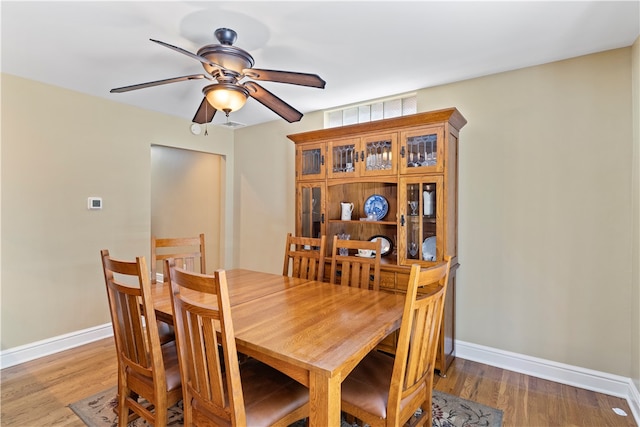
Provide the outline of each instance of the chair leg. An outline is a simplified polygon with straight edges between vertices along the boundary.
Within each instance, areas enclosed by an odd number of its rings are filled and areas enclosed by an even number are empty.
[[[355,421],[356,423],[356,418],[352,415],[344,412],[342,413],[345,420],[349,425],[354,425]]]
[[[189,394],[183,389],[183,392],[185,397],[183,401],[183,419],[184,427],[191,427],[193,424],[193,416],[191,403],[187,404],[187,402],[191,402],[191,398]]]
[[[113,408],[113,412],[117,415],[119,416],[120,400],[119,398],[120,394],[119,390],[116,396],[116,404]],[[128,416],[128,423],[129,423],[140,417],[140,416],[131,409],[128,410],[129,413]],[[139,397],[139,395],[133,391],[129,391],[129,398],[137,401]]]
[[[167,421],[167,405],[166,392],[161,396],[157,396],[157,401],[155,407],[155,420],[154,427],[166,427]]]
[[[129,421],[129,409],[127,403],[127,394],[130,392],[126,386],[126,377],[123,370],[119,370],[119,375],[118,406],[118,425],[122,426],[126,426]]]
[[[432,410],[430,406],[428,411],[424,409],[427,407],[427,403],[420,406],[421,411],[419,415],[413,414],[406,424],[407,426],[412,427],[419,426],[432,427]]]

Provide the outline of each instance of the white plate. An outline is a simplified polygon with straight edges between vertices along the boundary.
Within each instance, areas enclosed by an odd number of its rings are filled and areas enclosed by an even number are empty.
[[[387,237],[383,235],[375,235],[377,236],[373,236],[368,240],[372,241],[376,241],[378,239],[382,240],[381,241],[381,256],[385,256],[390,254],[392,252],[393,248],[393,244],[391,240]]]
[[[436,261],[436,236],[432,236],[425,239],[422,246],[423,256],[423,260],[428,261]]]

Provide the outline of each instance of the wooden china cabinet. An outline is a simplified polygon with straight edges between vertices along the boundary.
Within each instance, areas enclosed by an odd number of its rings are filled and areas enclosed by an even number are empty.
[[[390,250],[382,257],[381,290],[397,293],[406,292],[411,264],[430,266],[444,259],[445,254],[452,256],[449,285],[436,365],[443,376],[455,356],[455,296],[456,274],[459,264],[457,255],[458,185],[458,154],[459,132],[467,121],[456,108],[441,110],[347,126],[287,135],[296,144],[296,234],[309,237],[328,236],[327,254],[330,258],[333,235],[344,233],[349,234],[351,239],[366,240],[381,238]],[[396,346],[396,334],[392,334],[380,344],[379,349],[393,353]],[[354,203],[351,220],[341,220],[341,203]]]

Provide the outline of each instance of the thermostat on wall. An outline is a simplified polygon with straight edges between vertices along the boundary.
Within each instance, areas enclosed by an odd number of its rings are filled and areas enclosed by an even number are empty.
[[[102,198],[98,197],[89,197],[88,200],[88,209],[93,210],[98,209],[102,209]]]

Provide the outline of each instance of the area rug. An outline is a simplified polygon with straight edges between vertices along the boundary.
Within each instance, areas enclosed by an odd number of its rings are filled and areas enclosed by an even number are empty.
[[[473,426],[490,427],[500,427],[502,423],[502,411],[454,396],[434,390],[432,407],[433,413],[433,427],[469,427]],[[113,410],[116,403],[116,387],[107,390],[74,403],[69,406],[88,427],[117,427],[117,417]],[[168,426],[182,426],[182,401],[169,409]],[[136,427],[149,426],[144,420],[138,419],[129,423],[129,427]],[[341,427],[353,427],[344,420]]]

